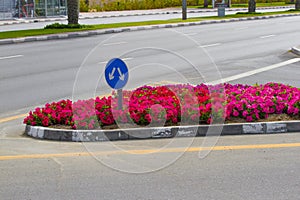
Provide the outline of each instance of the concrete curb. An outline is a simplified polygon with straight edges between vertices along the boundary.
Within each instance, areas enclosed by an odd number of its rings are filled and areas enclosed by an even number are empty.
[[[55,129],[44,127],[26,125],[25,134],[34,138],[41,139],[61,141],[86,142],[107,141],[123,140],[150,139],[164,138],[209,136],[228,135],[238,135],[261,134],[275,134],[293,132],[300,132],[300,121],[280,121],[278,122],[248,123],[234,124],[207,125],[189,126],[158,127],[129,129],[107,130],[73,130]]]
[[[299,56],[300,56],[300,46],[296,47],[292,47],[291,50],[293,53]]]
[[[104,18],[123,17],[138,16],[155,15],[174,14],[179,14],[182,12],[178,10],[179,11],[173,11],[153,12],[149,13],[129,14],[110,15],[98,16],[93,16],[79,17],[79,19],[97,19]],[[22,21],[14,21],[1,23],[1,20],[0,22],[0,26],[10,25],[19,24],[38,23],[39,22],[47,22],[64,21],[68,19],[64,16],[60,17],[62,18],[49,18],[37,19],[39,18],[30,19]],[[257,8],[257,10],[279,9],[292,8],[294,8],[294,6],[279,6],[275,7],[265,7]],[[186,12],[191,13],[200,13],[217,12],[217,9],[212,9],[210,10],[189,10]],[[246,8],[228,8],[230,9],[226,9],[226,11],[243,11],[248,9]]]
[[[130,27],[111,29],[106,29],[90,31],[74,32],[61,34],[43,35],[45,36],[26,37],[20,38],[4,39],[0,40],[0,45],[15,44],[27,42],[43,41],[50,40],[68,39],[82,37],[86,37],[98,35],[117,33],[133,31],[149,30],[153,29],[166,28],[173,28],[187,26],[205,25],[209,24],[224,23],[242,21],[256,20],[276,18],[283,17],[300,16],[300,14],[282,14],[280,15],[262,16],[243,18],[237,18],[220,20],[202,21],[196,22],[180,23],[168,24],[154,25],[142,26]]]

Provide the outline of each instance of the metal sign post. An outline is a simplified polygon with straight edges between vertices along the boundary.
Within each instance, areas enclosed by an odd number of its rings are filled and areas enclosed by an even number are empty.
[[[118,105],[118,110],[122,110],[123,109],[122,104],[123,106],[123,91],[124,90],[121,89],[117,90]]]
[[[106,66],[105,71],[105,75],[106,81],[111,88],[117,90],[118,106],[118,110],[122,110],[123,100],[123,93],[122,88],[127,84],[129,75],[128,73],[128,69],[124,61],[118,58],[113,58],[115,59],[111,59]]]

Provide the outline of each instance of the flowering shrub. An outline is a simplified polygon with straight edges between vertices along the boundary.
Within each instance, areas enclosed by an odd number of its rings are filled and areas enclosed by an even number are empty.
[[[104,126],[122,123],[126,124],[130,123],[144,126],[149,124],[166,125],[212,123],[212,120],[219,122],[233,118],[242,118],[249,122],[265,119],[271,114],[287,114],[291,116],[299,116],[300,102],[300,89],[283,84],[275,83],[268,83],[264,85],[258,85],[252,86],[239,84],[235,85],[228,84],[213,86],[208,86],[203,84],[195,86],[189,85],[173,85],[152,87],[150,86],[144,86],[132,91],[123,91],[123,106],[122,110],[118,110],[116,93],[111,96],[86,100],[80,100],[73,103],[69,100],[64,100],[47,104],[42,108],[37,108],[24,119],[24,124],[35,126],[67,125],[75,129],[97,129]]]
[[[33,111],[34,112],[30,111],[29,116],[24,119],[24,123],[29,125],[36,126],[44,126],[46,127],[55,124],[73,125],[73,120],[72,115],[73,117],[72,108],[72,102],[69,100],[61,100],[63,101],[56,102],[50,103],[52,104],[47,103],[44,108],[37,108]]]
[[[276,83],[268,83],[264,85],[255,86],[239,85],[234,85],[226,84],[226,92],[227,100],[226,109],[227,107],[226,116],[228,119],[233,116],[236,117],[245,118],[249,122],[255,121],[255,120],[268,118],[268,114],[281,114],[285,113],[289,115],[299,115],[300,91],[298,88],[292,87],[287,85]]]

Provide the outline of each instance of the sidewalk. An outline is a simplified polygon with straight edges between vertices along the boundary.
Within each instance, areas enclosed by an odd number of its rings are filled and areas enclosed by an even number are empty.
[[[123,17],[132,16],[155,15],[177,14],[181,13],[181,8],[165,8],[163,9],[141,10],[132,10],[120,11],[98,12],[88,12],[80,13],[79,15],[79,19],[91,19],[102,18]],[[0,26],[7,25],[18,24],[35,23],[40,22],[63,21],[67,20],[67,16],[61,16],[59,17],[37,18],[18,19],[4,20],[0,20]],[[211,9],[203,9],[189,8],[187,12],[190,13],[198,13],[217,12],[217,8]],[[277,7],[263,7],[257,8],[257,10],[278,9],[285,9],[294,8],[294,6],[281,6]],[[227,8],[226,11],[245,11],[248,9],[246,8]]]
[[[134,10],[118,11],[100,12],[80,13],[80,18],[84,19],[93,18],[117,17],[128,16],[150,15],[169,14],[177,14],[182,12],[181,8],[166,8],[162,9],[142,10]],[[200,8],[202,9],[192,8],[188,8],[188,13],[198,13],[213,12],[217,12],[217,8],[212,9],[208,9]],[[257,8],[257,10],[278,9],[283,9],[294,8],[294,6],[279,6],[275,7],[261,7]],[[226,8],[226,11],[243,11],[248,10],[248,8]]]

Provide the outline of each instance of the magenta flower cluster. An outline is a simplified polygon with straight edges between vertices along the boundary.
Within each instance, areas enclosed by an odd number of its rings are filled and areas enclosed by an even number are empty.
[[[255,121],[259,119],[263,119],[267,118],[271,114],[281,114],[285,113],[292,116],[299,115],[300,101],[300,90],[297,88],[282,84],[276,83],[268,83],[264,85],[251,86],[243,85],[234,85],[226,84],[226,114],[227,118],[233,117],[237,117],[244,118],[249,122]]]
[[[144,86],[132,91],[124,91],[122,109],[118,110],[118,102],[115,92],[112,96],[85,100],[80,100],[73,103],[69,100],[64,100],[47,104],[42,108],[37,108],[24,119],[24,123],[28,125],[37,126],[67,125],[75,129],[97,129],[108,125],[121,124],[135,124],[143,126],[150,124],[165,125],[192,124],[194,125],[204,123],[209,124],[214,121],[219,122],[233,118],[242,118],[249,122],[267,118],[271,114],[287,114],[293,116],[299,116],[300,102],[300,89],[283,84],[275,83],[266,83],[268,84],[251,86],[247,85],[236,85],[226,84],[214,86],[208,86],[203,84],[195,86],[189,85],[173,85],[152,87],[150,86]]]

